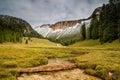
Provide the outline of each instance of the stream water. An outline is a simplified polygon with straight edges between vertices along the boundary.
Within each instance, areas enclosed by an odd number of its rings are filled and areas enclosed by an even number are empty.
[[[42,73],[44,72],[40,73],[35,73],[27,75],[29,74],[22,74],[19,78],[18,76],[18,80],[101,80],[101,79],[88,75],[87,75],[82,72],[84,71],[77,68],[70,70],[57,71],[55,72],[56,71],[52,72],[48,72]],[[49,59],[47,66],[48,65],[55,65],[66,64],[71,63],[66,59],[68,58],[55,58],[53,59]]]

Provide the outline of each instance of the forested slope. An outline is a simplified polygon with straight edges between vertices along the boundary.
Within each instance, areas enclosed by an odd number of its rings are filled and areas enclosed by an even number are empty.
[[[41,38],[43,37],[37,33],[37,32],[33,30],[29,23],[24,20],[23,20],[19,18],[14,17],[6,15],[0,15],[0,43],[7,42],[21,42],[23,37],[40,37],[38,38],[42,37]]]

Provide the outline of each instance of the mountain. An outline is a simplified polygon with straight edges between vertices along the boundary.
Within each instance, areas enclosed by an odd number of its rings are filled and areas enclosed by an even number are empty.
[[[94,40],[98,39],[100,44],[103,44],[107,42],[111,43],[113,41],[119,39],[120,42],[120,1],[118,0],[109,0],[109,3],[107,4],[103,4],[103,6],[101,7],[96,8],[93,12],[91,16],[85,19],[73,20],[67,21],[63,21],[57,22],[54,24],[46,24],[36,27],[36,31],[40,34],[44,36],[46,38],[52,41],[60,43],[63,45],[68,45],[72,44],[76,42],[90,39]]]
[[[35,30],[33,30],[29,23],[24,20],[23,20],[19,18],[14,17],[6,15],[0,15],[0,43],[5,42],[20,42],[22,39],[22,37],[42,37],[42,36],[38,34]]]
[[[63,43],[68,42],[68,40],[72,40],[69,42],[74,43],[76,41],[80,40],[81,30],[82,25],[85,24],[86,26],[86,31],[88,27],[89,29],[91,21],[94,16],[99,16],[102,11],[102,7],[97,7],[99,8],[96,8],[93,12],[91,16],[85,19],[73,20],[65,21],[61,21],[57,22],[54,24],[44,24],[40,26],[37,26],[35,29],[37,32],[46,38],[52,41]]]

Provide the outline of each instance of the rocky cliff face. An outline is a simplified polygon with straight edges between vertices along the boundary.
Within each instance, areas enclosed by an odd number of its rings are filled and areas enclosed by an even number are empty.
[[[79,33],[80,35],[80,29],[82,24],[85,23],[87,29],[87,27],[89,27],[91,19],[95,16],[99,16],[102,11],[102,9],[103,8],[100,7],[96,8],[93,12],[91,16],[85,19],[74,20],[66,21],[61,21],[57,22],[54,24],[44,24],[35,28],[36,31],[40,34],[47,38],[51,38],[51,37],[55,39],[64,38],[64,37],[73,36],[78,36]],[[99,20],[99,17],[98,18]]]
[[[62,29],[66,29],[66,28],[74,26],[78,23],[80,24],[82,22],[79,20],[72,20],[70,21],[61,21],[54,24],[50,26],[53,30]]]

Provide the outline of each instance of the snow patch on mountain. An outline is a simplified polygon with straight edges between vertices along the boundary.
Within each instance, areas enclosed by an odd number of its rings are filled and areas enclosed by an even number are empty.
[[[71,37],[69,36],[74,37],[79,36],[81,27],[85,22],[86,28],[87,29],[90,25],[91,20],[84,20],[86,21],[82,21],[81,23],[76,23],[76,25],[72,26],[70,26],[64,29],[61,29],[53,30],[50,26],[46,25],[48,26],[44,25],[46,26],[43,25],[42,27],[37,27],[35,30],[40,34],[46,38],[52,38],[57,39],[67,37]]]

